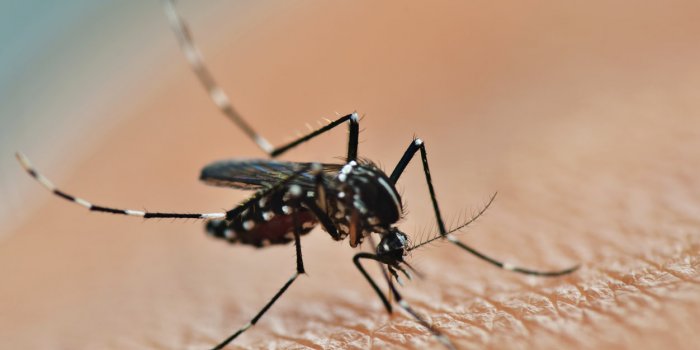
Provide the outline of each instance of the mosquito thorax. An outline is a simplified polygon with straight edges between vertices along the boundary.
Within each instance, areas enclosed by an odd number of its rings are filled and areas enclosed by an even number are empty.
[[[356,218],[360,225],[359,229],[361,233],[351,245],[354,246],[361,242],[362,238],[373,232],[382,233],[388,232],[389,228],[400,219],[403,211],[400,196],[391,181],[382,170],[371,163],[351,161],[342,167],[333,180],[336,193],[335,198],[328,198],[328,213],[342,235],[346,236],[350,231],[350,225]]]

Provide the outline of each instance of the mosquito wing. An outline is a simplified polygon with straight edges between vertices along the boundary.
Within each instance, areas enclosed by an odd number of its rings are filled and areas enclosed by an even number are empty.
[[[310,163],[289,162],[266,160],[226,160],[212,163],[206,166],[201,172],[200,179],[210,185],[235,188],[239,189],[252,190],[269,187],[293,174],[303,168],[310,168]],[[292,182],[306,189],[314,189],[314,177],[310,172],[303,174]],[[333,164],[323,164],[323,171],[326,173],[336,172],[340,169],[341,165]]]

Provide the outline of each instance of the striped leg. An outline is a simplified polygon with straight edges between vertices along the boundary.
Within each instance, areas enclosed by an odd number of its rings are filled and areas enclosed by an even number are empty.
[[[219,110],[233,122],[266,153],[273,158],[278,156],[302,143],[307,141],[343,123],[348,122],[350,133],[347,162],[356,160],[359,129],[359,116],[355,113],[346,115],[327,125],[285,145],[275,148],[268,140],[258,133],[245,121],[241,115],[233,106],[230,99],[216,81],[204,62],[201,52],[194,43],[189,27],[178,13],[172,0],[163,0],[167,17],[183,52],[192,69],[212,100]]]
[[[71,195],[60,190],[47,178],[40,173],[36,171],[27,157],[21,153],[16,153],[16,157],[22,166],[29,174],[50,191],[56,195],[66,200],[73,202],[86,208],[92,211],[109,213],[122,215],[135,216],[146,218],[176,218],[199,219],[209,220],[212,219],[221,219],[226,217],[227,213],[223,212],[209,213],[174,213],[148,212],[139,210],[121,209],[95,205],[84,199]]]
[[[56,195],[66,200],[73,202],[86,208],[92,211],[103,212],[122,215],[136,216],[146,218],[175,218],[198,219],[210,220],[213,219],[225,219],[230,220],[236,217],[261,198],[275,191],[277,191],[308,170],[308,167],[301,167],[299,170],[270,187],[259,191],[254,195],[233,209],[226,212],[212,213],[173,213],[149,212],[137,210],[123,209],[95,205],[86,200],[71,195],[60,190],[47,178],[35,170],[28,158],[21,153],[16,153],[16,156],[22,166],[29,174],[50,191]]]
[[[481,259],[493,265],[503,269],[523,274],[547,277],[551,277],[565,275],[575,271],[580,267],[577,265],[566,269],[555,271],[539,271],[518,267],[511,264],[502,262],[485,255],[461,242],[455,237],[451,233],[458,230],[454,229],[448,232],[445,226],[438,204],[430,173],[425,145],[421,139],[414,139],[409,146],[391,174],[390,178],[393,183],[396,183],[405,169],[412,159],[416,152],[420,151],[424,173],[428,187],[440,235],[445,238],[451,243],[463,249]],[[488,208],[495,196],[495,194],[484,209]],[[459,229],[467,225],[461,225]],[[471,219],[467,224],[473,221]]]
[[[181,49],[195,74],[208,93],[210,98],[219,109],[266,153],[271,157],[276,157],[293,148],[343,123],[349,122],[350,138],[348,142],[348,162],[357,158],[357,148],[359,129],[357,113],[349,114],[329,123],[325,126],[280,147],[274,147],[266,138],[259,134],[245,121],[241,115],[233,106],[230,99],[216,81],[204,62],[202,54],[195,44],[188,26],[175,8],[172,0],[163,0],[165,11],[173,31],[174,31]]]
[[[188,62],[202,84],[208,92],[212,100],[223,113],[240,128],[241,128],[246,135],[255,141],[260,148],[267,153],[271,153],[275,149],[266,139],[253,130],[251,126],[243,119],[239,112],[235,110],[225,92],[221,89],[204,63],[201,53],[194,44],[188,27],[180,16],[176,10],[174,3],[170,0],[164,0],[165,11],[172,29],[175,33],[181,48]]]
[[[296,272],[291,277],[264,307],[245,325],[212,349],[213,350],[219,350],[224,348],[236,338],[243,333],[256,324],[260,319],[292,284],[300,274],[305,274],[301,249],[300,237],[302,229],[297,213],[296,208],[293,213],[295,247],[296,249]]]

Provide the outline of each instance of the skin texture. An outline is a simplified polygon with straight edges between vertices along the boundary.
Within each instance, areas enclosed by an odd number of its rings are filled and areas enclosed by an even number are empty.
[[[355,110],[363,114],[360,154],[380,162],[389,172],[415,134],[425,140],[440,205],[448,221],[477,210],[495,190],[500,194],[486,215],[459,235],[464,242],[495,257],[530,268],[557,269],[580,263],[581,270],[570,276],[552,279],[527,277],[497,269],[444,242],[414,252],[406,259],[427,276],[402,288],[405,298],[461,348],[694,348],[700,316],[700,109],[699,26],[691,14],[700,11],[696,2],[637,4],[535,2],[497,5],[484,1],[462,5],[440,4],[428,9],[416,4],[353,4],[339,9],[328,4],[295,8],[261,8],[267,17],[230,42],[224,12],[192,20],[192,27],[212,68],[240,111],[274,143],[279,144],[307,122]],[[202,222],[140,219],[90,213],[37,189],[35,215],[0,245],[0,348],[198,349],[215,344],[247,322],[294,271],[294,246],[263,249],[229,246],[204,236]],[[217,112],[188,69],[172,39],[172,62],[181,68],[144,102],[132,107],[121,125],[92,147],[93,153],[56,183],[64,190],[101,204],[140,209],[193,212],[229,209],[247,193],[203,186],[195,181],[200,168],[210,161],[235,157],[263,157],[261,152]],[[232,348],[422,348],[439,346],[426,330],[397,310],[390,318],[351,261],[354,250],[317,229],[302,239],[307,276],[302,276],[258,324],[235,342]],[[410,211],[400,227],[415,240],[434,231],[432,212],[418,161],[411,165],[399,183]],[[331,161],[345,152],[345,128],[294,150],[283,159]]]

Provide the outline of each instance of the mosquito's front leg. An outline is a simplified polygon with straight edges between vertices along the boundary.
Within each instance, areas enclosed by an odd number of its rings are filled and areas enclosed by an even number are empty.
[[[429,323],[415,311],[401,295],[396,288],[390,278],[387,279],[390,289],[400,307],[406,311],[413,318],[426,328],[446,347],[451,350],[455,350],[456,349],[448,337],[443,334]],[[391,312],[391,307],[387,298],[374,281],[365,270],[360,262],[361,259],[365,259],[379,261],[377,255],[369,253],[359,253],[354,256],[353,260],[356,266],[370,284],[382,301],[388,311]]]
[[[420,139],[414,139],[408,147],[404,154],[394,169],[390,177],[391,181],[395,184],[412,159],[416,152],[420,151],[425,178],[427,183],[440,235],[453,244],[463,249],[481,259],[500,268],[523,274],[550,277],[565,275],[575,271],[580,267],[577,265],[566,269],[554,271],[541,271],[523,268],[496,260],[468,246],[460,241],[449,232],[446,228],[438,205],[429,167],[426,149],[424,142]]]

